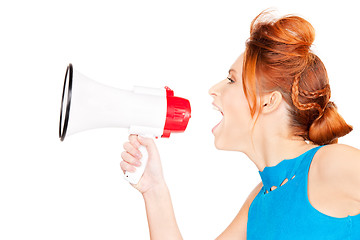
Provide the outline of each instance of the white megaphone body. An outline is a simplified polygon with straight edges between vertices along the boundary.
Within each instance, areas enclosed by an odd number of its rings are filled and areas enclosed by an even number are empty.
[[[132,91],[124,90],[107,86],[92,80],[73,69],[72,63],[66,69],[61,105],[59,129],[59,138],[63,141],[66,136],[79,132],[95,128],[112,127],[128,128],[130,134],[135,134],[147,137],[169,137],[171,132],[184,132],[187,126],[191,113],[190,102],[186,99],[174,96],[174,92],[169,87],[161,88],[135,87]],[[137,168],[134,173],[126,172],[125,177],[131,184],[137,184],[141,177],[145,169],[148,158],[146,148],[142,146],[138,149],[142,152],[141,166]]]

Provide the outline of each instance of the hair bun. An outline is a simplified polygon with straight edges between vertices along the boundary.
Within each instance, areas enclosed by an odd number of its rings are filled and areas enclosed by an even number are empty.
[[[278,53],[287,54],[291,52],[297,56],[307,56],[310,52],[310,48],[315,38],[315,31],[312,25],[306,20],[298,16],[292,15],[287,15],[282,17],[278,19],[271,16],[272,9],[268,9],[260,13],[252,22],[250,31],[251,35],[251,39],[258,41],[258,45],[261,41],[261,43],[266,45],[269,43],[276,43]]]
[[[321,112],[317,120],[316,118],[310,127],[309,132],[309,139],[316,144],[321,145],[337,143],[337,139],[347,134],[353,130],[352,126],[347,124],[337,111],[337,107],[334,102],[329,101],[326,106],[322,113]]]
[[[285,30],[285,34],[290,37],[287,39],[294,44],[304,45],[310,47],[314,41],[315,37],[315,31],[313,27],[309,22],[302,18],[297,16],[288,15],[280,19],[277,23],[279,25],[278,28],[284,31]]]

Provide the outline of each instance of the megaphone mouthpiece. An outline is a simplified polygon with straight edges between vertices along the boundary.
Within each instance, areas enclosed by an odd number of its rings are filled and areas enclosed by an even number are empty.
[[[165,87],[165,88],[167,92],[167,111],[166,120],[162,137],[169,137],[171,132],[184,132],[188,124],[188,122],[191,116],[191,111],[190,102],[186,99],[174,96],[174,92],[168,87]]]

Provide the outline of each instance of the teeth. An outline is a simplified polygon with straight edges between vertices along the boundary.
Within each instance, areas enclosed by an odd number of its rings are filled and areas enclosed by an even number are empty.
[[[222,113],[220,114],[223,114],[222,110],[216,106],[214,105],[213,104],[213,109],[218,111]]]
[[[218,107],[214,106],[213,105],[213,109],[221,112],[221,111]]]

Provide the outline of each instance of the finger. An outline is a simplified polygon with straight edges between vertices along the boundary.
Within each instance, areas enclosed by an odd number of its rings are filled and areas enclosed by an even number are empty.
[[[139,159],[141,159],[142,156],[140,150],[136,148],[129,142],[125,142],[123,145],[123,148],[129,153],[133,156]]]
[[[130,143],[134,145],[134,147],[138,148],[140,147],[140,143],[137,138],[137,135],[133,134],[131,134],[130,136],[129,134],[129,139]]]
[[[153,151],[152,150],[156,148],[156,146],[154,140],[151,138],[147,138],[140,136],[138,136],[139,143],[147,148],[147,149],[150,155]]]
[[[140,160],[136,158],[127,152],[125,151],[121,153],[121,156],[124,161],[128,163],[137,167],[139,167],[141,164]]]
[[[128,163],[124,161],[121,161],[120,164],[121,170],[122,168],[124,174],[126,171],[131,172],[132,172],[132,173],[136,171],[136,168]]]

